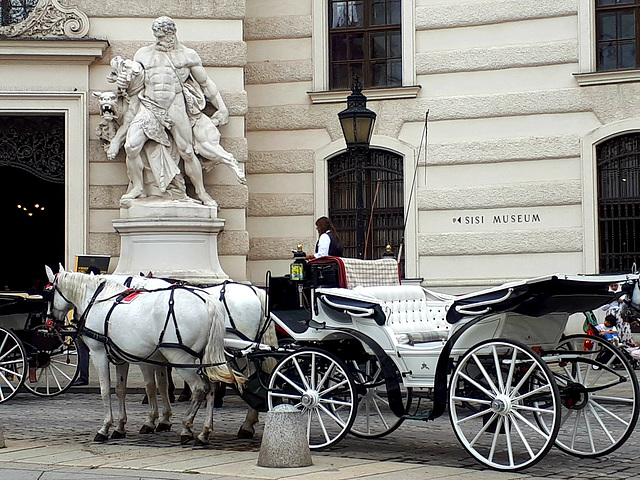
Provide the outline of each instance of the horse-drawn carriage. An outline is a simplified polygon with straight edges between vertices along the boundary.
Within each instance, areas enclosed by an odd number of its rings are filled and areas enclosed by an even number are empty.
[[[280,346],[269,345],[261,337],[269,325],[255,317],[253,333],[244,335],[235,325],[223,338],[232,380],[247,376],[240,394],[255,410],[263,411],[282,403],[294,404],[305,414],[310,448],[329,448],[349,433],[371,439],[391,433],[406,419],[432,420],[448,412],[453,429],[463,447],[482,464],[498,470],[517,470],[536,464],[554,445],[577,457],[594,457],[611,453],[626,441],[638,421],[639,389],[635,372],[624,355],[602,337],[582,335],[563,335],[570,314],[591,310],[619,297],[608,286],[620,283],[629,299],[627,309],[635,309],[640,303],[638,274],[610,276],[554,276],[514,282],[471,294],[452,296],[435,293],[416,285],[400,285],[396,260],[362,261],[327,257],[309,262],[304,281],[283,277],[267,278],[269,316],[281,332]],[[165,360],[186,371],[185,357],[194,355],[192,370],[198,369],[202,380],[215,378],[206,369],[221,366],[219,356],[195,357],[202,344],[202,332],[189,344],[189,328],[179,322],[177,297],[194,300],[188,309],[203,308],[199,302],[222,304],[221,310],[228,321],[243,314],[242,302],[255,296],[242,294],[236,307],[223,296],[225,286],[205,300],[203,290],[168,286],[149,292],[158,298],[140,303],[135,315],[156,317],[154,326],[127,323],[124,332],[117,331],[118,322],[130,322],[135,313],[126,306],[132,291],[86,275],[64,273],[52,278],[54,288],[52,311],[59,317],[75,303],[89,326],[81,330],[94,354],[105,343],[104,361],[116,357],[132,362]],[[107,418],[99,434],[104,440],[112,423],[108,403]],[[147,351],[131,354],[140,342],[150,344],[155,341]],[[203,431],[205,442],[211,429],[211,416]],[[210,331],[209,343],[222,339]],[[183,426],[190,431],[192,415]],[[145,334],[145,341],[132,341]]]
[[[462,446],[481,463],[499,470],[515,470],[531,466],[542,458],[554,444],[567,453],[581,457],[594,457],[612,452],[626,441],[636,425],[639,407],[638,380],[625,355],[602,338],[584,335],[564,336],[569,314],[591,310],[616,298],[608,286],[620,282],[635,303],[638,299],[637,276],[553,276],[511,283],[472,294],[457,296],[437,294],[416,285],[400,285],[395,260],[363,261],[325,257],[311,262],[304,285],[286,278],[272,279],[270,297],[271,317],[292,340],[290,354],[279,362],[268,381],[268,406],[285,402],[297,405],[308,415],[307,426],[311,449],[333,445],[346,434],[376,438],[392,432],[406,419],[433,420],[447,411],[454,431]]]
[[[67,390],[72,384],[78,373],[77,351],[75,341],[75,333],[73,329],[62,328],[54,330],[46,326],[47,301],[40,295],[31,295],[27,293],[3,292],[0,296],[0,403],[7,401],[15,395],[21,387],[38,396],[55,396]]]

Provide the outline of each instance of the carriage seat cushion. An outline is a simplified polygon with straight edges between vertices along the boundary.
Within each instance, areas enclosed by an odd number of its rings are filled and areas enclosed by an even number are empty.
[[[450,325],[446,320],[446,313],[450,302],[440,301],[428,301],[425,291],[419,286],[399,286],[356,287],[352,292],[366,298],[374,298],[380,301],[387,318],[386,325],[391,328],[399,343],[409,343],[409,344],[443,340],[448,338]]]

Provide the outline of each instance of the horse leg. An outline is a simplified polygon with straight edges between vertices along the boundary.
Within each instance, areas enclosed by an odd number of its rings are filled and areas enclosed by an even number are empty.
[[[213,408],[221,408],[223,405],[223,399],[226,394],[226,384],[223,382],[214,382],[214,393]]]
[[[156,430],[156,425],[155,423],[158,417],[158,407],[156,391],[155,368],[154,366],[142,363],[139,366],[142,373],[149,407],[149,414],[148,418],[144,423],[139,432],[141,434],[147,434],[152,433]]]
[[[249,408],[246,417],[237,434],[237,439],[252,439],[255,433],[254,425],[258,422],[258,411],[254,410],[253,408]]]
[[[155,367],[155,373],[156,383],[162,399],[163,405],[162,417],[156,428],[156,432],[170,431],[172,425],[170,420],[172,413],[169,386],[169,369],[165,367]]]
[[[209,444],[209,437],[212,430],[213,420],[213,416],[214,390],[211,388],[206,394],[206,410],[205,421],[203,425],[203,429],[201,433],[197,436],[194,442],[194,446],[201,446]]]
[[[119,404],[119,416],[118,423],[111,436],[111,439],[126,438],[126,431],[125,427],[127,422],[126,408],[125,406],[126,386],[129,368],[129,363],[124,363],[116,366],[116,387],[115,389]]]
[[[104,413],[103,425],[98,431],[93,442],[105,442],[108,438],[110,428],[113,424],[113,416],[111,406],[110,383],[110,376],[109,361],[105,351],[101,344],[91,339],[85,339],[91,351],[91,358],[99,378],[101,395],[103,403]]]

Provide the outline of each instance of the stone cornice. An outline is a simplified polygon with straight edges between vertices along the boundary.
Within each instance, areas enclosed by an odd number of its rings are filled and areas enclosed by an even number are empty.
[[[4,62],[9,61],[22,62],[27,61],[32,62],[55,63],[71,63],[90,64],[97,58],[102,56],[108,45],[107,40],[82,40],[60,39],[10,39],[8,40],[0,40],[0,61]]]

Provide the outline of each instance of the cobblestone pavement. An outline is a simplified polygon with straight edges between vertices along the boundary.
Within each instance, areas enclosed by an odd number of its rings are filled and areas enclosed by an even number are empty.
[[[93,438],[102,421],[102,403],[98,393],[76,393],[72,390],[56,397],[43,398],[22,392],[8,402],[0,404],[0,419],[7,444],[13,440],[45,442],[50,445],[77,442],[91,447]],[[316,454],[352,458],[406,462],[437,466],[459,467],[471,470],[484,470],[460,446],[445,415],[433,422],[408,421],[392,434],[381,439],[362,439],[347,435],[336,447]],[[581,459],[567,455],[553,448],[540,463],[523,473],[540,477],[563,479],[640,479],[640,432],[635,432],[625,445],[611,455],[597,459]],[[247,410],[236,395],[227,396],[223,409],[216,409],[214,427],[209,448],[236,451],[259,451],[263,424],[258,425],[255,440],[237,440],[235,435]],[[149,446],[156,445],[181,449],[191,449],[179,444],[180,419],[188,406],[184,403],[174,403],[174,431],[160,434],[142,435],[137,432],[144,420],[147,407],[141,404],[142,394],[136,393],[127,396],[128,418],[128,437],[117,441],[124,445],[135,446]],[[196,428],[201,427],[202,415],[196,416]]]

